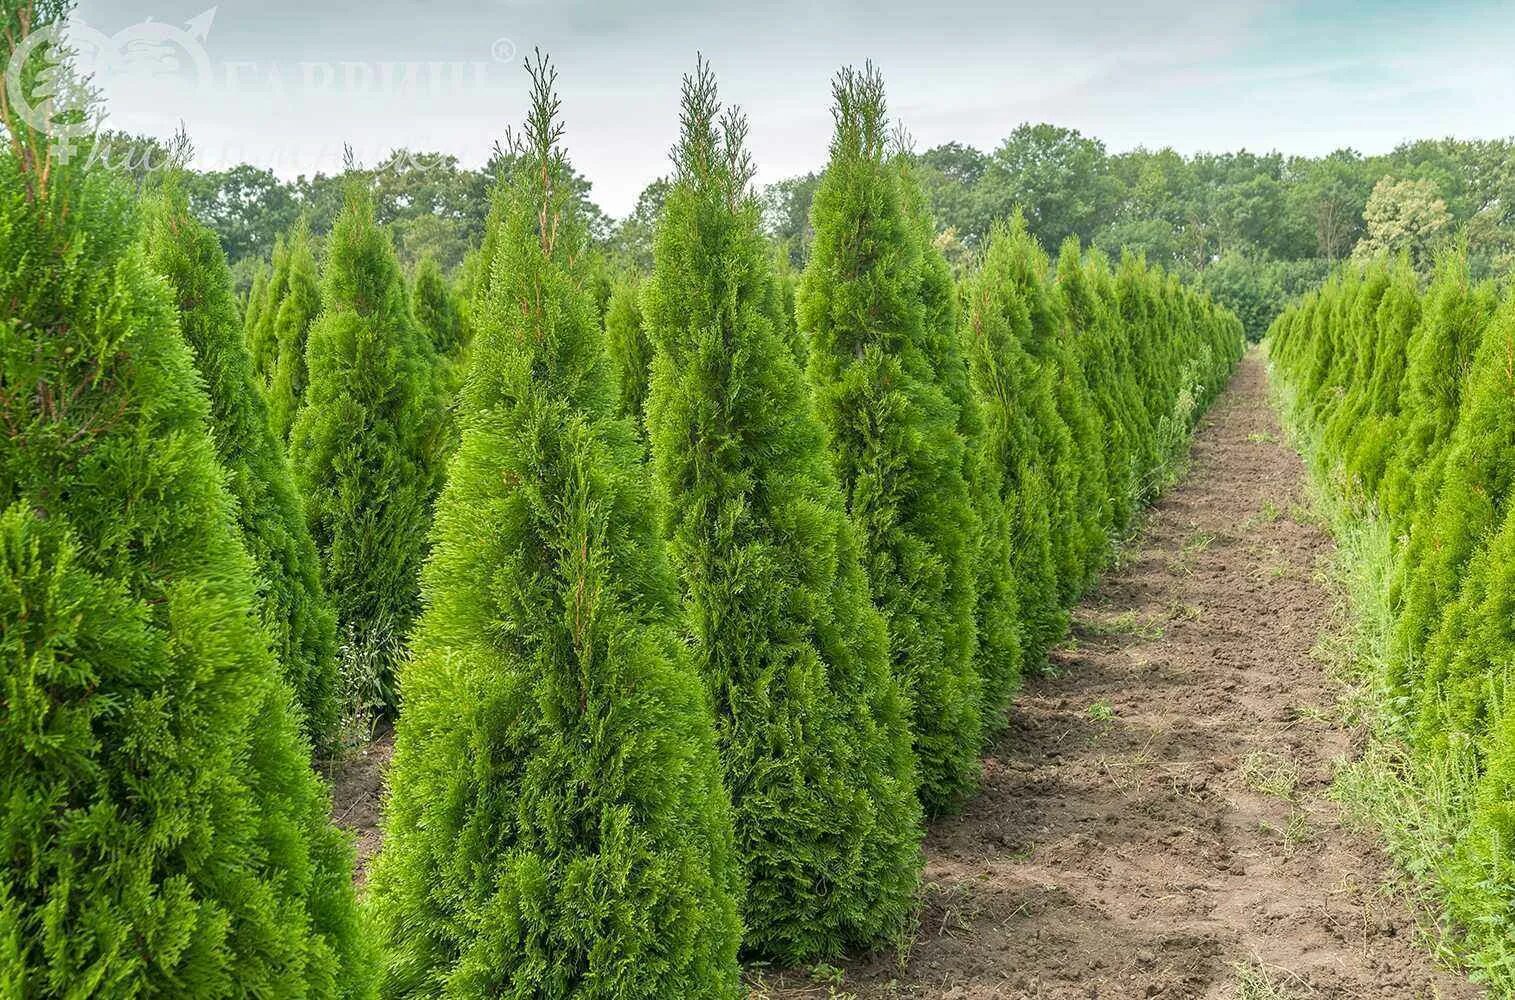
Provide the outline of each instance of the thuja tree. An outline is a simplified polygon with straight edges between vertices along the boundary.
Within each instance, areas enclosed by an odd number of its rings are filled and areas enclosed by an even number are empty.
[[[278,338],[277,321],[280,308],[288,292],[289,284],[289,253],[285,238],[281,235],[276,240],[272,253],[272,260],[266,283],[258,300],[256,310],[249,310],[250,322],[246,324],[245,332],[253,369],[259,390],[266,393],[272,382],[278,359]]]
[[[626,271],[615,279],[605,313],[604,324],[606,346],[618,386],[618,414],[630,422],[641,433],[645,425],[645,412],[653,349],[646,330],[641,301],[642,281],[635,271]]]
[[[1023,655],[1027,667],[1034,669],[1065,633],[1069,619],[1060,599],[1057,564],[1052,542],[1052,466],[1043,447],[1043,420],[1053,421],[1057,416],[1045,374],[1021,346],[1030,335],[1030,314],[1012,278],[1014,268],[1010,234],[1003,222],[994,224],[981,266],[966,284],[966,339],[973,383],[982,402],[984,459],[991,484],[997,489],[1009,523],[1008,537],[1022,627]]]
[[[1379,343],[1377,316],[1380,304],[1390,285],[1389,269],[1384,261],[1375,261],[1365,267],[1354,289],[1347,316],[1348,357],[1341,367],[1338,398],[1330,415],[1321,428],[1320,447],[1316,454],[1317,461],[1324,461],[1331,473],[1339,477],[1346,474],[1345,459],[1351,443],[1362,430],[1364,417],[1372,401],[1373,372],[1376,366]]]
[[[0,981],[8,997],[195,997],[232,996],[361,998],[372,988],[353,897],[350,848],[333,826],[285,685],[257,621],[254,567],[242,548],[208,426],[212,413],[167,290],[148,265],[132,212],[132,194],[103,173],[53,159],[51,140],[9,119],[0,162],[0,675],[5,678],[0,777]],[[0,13],[0,37],[15,39],[46,23],[27,3]],[[35,62],[52,61],[44,45]]]
[[[1506,501],[1503,525],[1469,559],[1457,585],[1455,600],[1446,607],[1423,650],[1423,667],[1415,693],[1417,741],[1426,755],[1444,754],[1468,738],[1496,733],[1491,724],[1504,703],[1506,666],[1515,654],[1515,512]],[[1483,752],[1508,759],[1515,748],[1504,744],[1507,735],[1490,735],[1496,744]]]
[[[959,515],[970,510],[956,415],[926,355],[921,246],[888,145],[882,78],[870,67],[865,72],[843,71],[835,81],[835,130],[829,163],[812,205],[813,250],[797,295],[798,318],[806,341],[815,408],[830,438],[850,515],[862,534],[865,569],[889,630],[892,665],[914,706],[914,730],[923,804],[932,814],[952,808],[976,786],[982,733],[981,686],[973,661],[972,531]]]
[[[1020,679],[1022,647],[1020,614],[1011,560],[1009,514],[994,475],[982,405],[971,384],[959,318],[958,291],[947,260],[934,242],[935,227],[922,191],[912,173],[909,155],[896,155],[905,202],[921,247],[921,297],[924,304],[922,350],[955,415],[968,506],[955,514],[944,508],[941,515],[959,517],[970,532],[969,574],[955,586],[972,586],[974,607],[974,662],[981,684],[984,737],[987,742],[1006,726],[1008,705]],[[955,447],[948,442],[941,447],[945,453]]]
[[[675,171],[654,245],[655,268],[645,293],[648,331],[656,349],[647,415],[656,477],[667,497],[667,537],[684,588],[695,661],[714,698],[718,744],[732,802],[738,852],[747,876],[745,949],[790,965],[877,946],[899,931],[912,908],[921,864],[921,829],[907,706],[891,671],[884,622],[872,605],[855,529],[849,521],[821,425],[809,407],[808,390],[783,328],[771,316],[772,256],[761,231],[759,206],[751,191],[745,120],[732,109],[721,115],[712,74],[703,62],[684,85]]]
[[[1111,321],[1092,272],[1101,264],[1085,262],[1076,236],[1064,241],[1057,260],[1055,288],[1060,300],[1071,364],[1075,365],[1081,382],[1082,408],[1097,418],[1099,446],[1094,454],[1084,453],[1087,461],[1103,460],[1102,479],[1104,489],[1097,515],[1105,539],[1123,530],[1134,512],[1138,481],[1135,431],[1126,421],[1126,395],[1121,385],[1125,374],[1117,367],[1114,346],[1109,333]],[[1098,569],[1105,555],[1102,545],[1088,553]]]
[[[1418,278],[1405,259],[1391,266],[1387,284],[1374,317],[1376,344],[1367,397],[1359,423],[1346,442],[1345,466],[1354,488],[1367,497],[1375,497],[1398,438],[1396,430],[1400,413],[1400,399],[1410,337],[1420,320],[1421,306]]]
[[[288,439],[296,415],[303,402],[308,376],[306,355],[309,329],[321,311],[320,276],[307,224],[302,219],[290,235],[286,251],[287,262],[286,291],[274,319],[275,359],[267,395],[270,424],[281,441]]]
[[[292,431],[291,453],[311,532],[322,559],[325,582],[335,604],[345,647],[343,668],[352,696],[385,712],[397,705],[391,672],[418,609],[418,580],[444,427],[433,353],[413,320],[392,243],[374,221],[370,196],[358,186],[350,185],[343,210],[328,239],[322,313],[310,330],[308,348],[309,383]]]
[[[270,272],[265,264],[259,262],[254,271],[250,288],[243,303],[243,336],[249,344],[253,336],[253,330],[257,327],[267,288]]]
[[[1125,505],[1124,511],[1117,512],[1117,524],[1124,533],[1138,507],[1150,497],[1150,474],[1161,462],[1153,420],[1143,396],[1145,388],[1136,354],[1141,318],[1128,323],[1123,314],[1119,265],[1114,266],[1101,251],[1093,250],[1086,257],[1085,268],[1098,300],[1104,362],[1108,369],[1100,376],[1113,382],[1114,410],[1123,427],[1128,442],[1131,471],[1122,499]],[[1144,343],[1140,349],[1152,349]]]
[[[270,426],[264,402],[254,386],[248,353],[241,337],[230,274],[216,235],[193,219],[183,194],[172,185],[149,201],[145,232],[149,266],[167,282],[178,309],[179,326],[210,396],[211,434],[233,498],[242,539],[257,569],[262,622],[303,713],[308,733],[320,750],[329,748],[337,718],[336,632],[334,611],[322,588],[318,561],[283,447]]]
[[[773,259],[772,280],[766,297],[768,311],[776,328],[781,332],[783,341],[789,345],[802,370],[806,365],[808,352],[803,337],[798,329],[796,317],[796,291],[799,278],[794,271],[786,248],[775,245],[771,251]]]
[[[464,345],[462,312],[458,300],[435,258],[428,254],[417,263],[412,282],[412,307],[416,320],[429,339],[433,350],[440,359],[457,359]]]
[[[1070,425],[1069,415],[1076,413],[1069,373],[1071,364],[1061,332],[1061,320],[1048,285],[1049,261],[1017,212],[1003,235],[1002,275],[1027,312],[1020,343],[1037,372],[1042,390],[1033,396],[1039,408],[1033,422],[1037,432],[1037,447],[1048,487],[1051,542],[1056,563],[1060,604],[1071,605],[1086,584],[1088,576],[1084,563],[1091,510],[1098,499],[1087,492],[1094,487],[1091,470],[1098,466],[1102,479],[1103,463],[1079,448],[1080,440]]]
[[[1441,256],[1423,302],[1420,324],[1412,335],[1408,350],[1408,362],[1402,394],[1399,444],[1380,484],[1379,501],[1396,530],[1406,531],[1420,501],[1434,497],[1439,488],[1444,446],[1457,423],[1466,372],[1497,299],[1491,285],[1472,282],[1465,255],[1449,251]],[[1330,345],[1331,338],[1328,331],[1317,334],[1317,341]],[[1331,322],[1322,315],[1316,325],[1324,327]]]
[[[1402,600],[1396,625],[1396,636],[1403,662],[1412,663],[1465,579],[1468,560],[1502,524],[1515,478],[1515,321],[1515,294],[1509,294],[1485,330],[1465,383],[1460,418],[1448,444],[1441,485],[1437,495],[1420,504],[1399,564]],[[1428,664],[1421,686],[1421,716],[1434,731],[1446,668],[1445,654]]]
[[[615,416],[616,394],[585,280],[586,228],[573,197],[551,69],[532,63],[532,108],[495,211],[499,238],[489,280],[474,309],[478,322],[461,403],[462,439],[439,504],[425,580],[426,606],[404,674],[405,711],[398,722],[383,843],[369,882],[373,923],[386,957],[383,992],[386,997],[738,998],[739,873],[707,696],[681,642],[679,593],[659,532],[659,515],[631,425]]]

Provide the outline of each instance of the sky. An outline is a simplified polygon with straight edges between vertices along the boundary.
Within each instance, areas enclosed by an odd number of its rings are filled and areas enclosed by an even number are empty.
[[[639,3],[566,0],[363,0],[79,0],[72,37],[92,68],[114,128],[168,137],[182,124],[196,148],[196,166],[219,169],[245,160],[287,177],[340,169],[345,145],[369,165],[396,147],[451,153],[475,167],[524,111],[526,76],[520,61],[538,46],[557,64],[569,155],[607,213],[625,215],[646,183],[665,173],[677,129],[680,80],[702,52],[716,71],[722,99],[747,111],[760,184],[823,167],[830,135],[830,81],[837,68],[871,59],[884,73],[891,113],[924,149],[953,140],[990,151],[1021,121],[1049,121],[1102,139],[1111,150],[1171,146],[1183,153],[1242,149],[1318,155],[1347,145],[1369,154],[1424,137],[1488,138],[1515,135],[1515,3],[1347,0],[1097,3],[1082,0],[988,3],[977,0],[773,0],[767,4],[645,0]]]

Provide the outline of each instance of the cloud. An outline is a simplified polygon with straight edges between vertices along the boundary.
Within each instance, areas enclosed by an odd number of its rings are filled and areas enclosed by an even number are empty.
[[[206,164],[252,160],[287,174],[337,169],[344,141],[372,161],[394,146],[444,150],[476,164],[524,107],[524,77],[516,59],[500,63],[491,48],[506,38],[517,56],[539,44],[559,62],[570,153],[608,212],[627,212],[644,184],[667,171],[666,152],[676,136],[679,79],[702,50],[718,72],[723,97],[749,111],[760,181],[820,167],[830,138],[829,81],[837,66],[873,58],[885,72],[892,107],[924,148],[954,139],[990,149],[1022,120],[1052,120],[1104,138],[1112,148],[1172,145],[1178,149],[1272,148],[1311,153],[1350,144],[1370,151],[1418,134],[1511,133],[1507,50],[1512,30],[1488,9],[1440,7],[1421,2],[1197,3],[1163,0],[1142,4],[883,0],[782,0],[775,4],[715,7],[694,1],[390,0],[313,4],[305,0],[227,0],[219,9],[206,47],[219,66],[240,62],[299,83],[301,67],[313,64],[456,63],[482,70],[443,91],[285,87],[202,91],[154,104],[107,88],[119,127],[168,133],[182,118]],[[82,0],[79,14],[108,32],[148,17],[175,25],[199,13],[210,0]]]

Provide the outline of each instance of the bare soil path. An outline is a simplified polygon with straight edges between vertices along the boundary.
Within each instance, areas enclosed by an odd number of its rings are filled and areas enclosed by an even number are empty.
[[[843,965],[788,972],[751,971],[752,1000],[938,998],[945,1000],[1104,998],[1427,1000],[1481,995],[1459,977],[1436,969],[1375,842],[1342,827],[1328,793],[1335,760],[1351,753],[1352,737],[1333,720],[1338,689],[1312,651],[1334,621],[1325,573],[1331,542],[1308,514],[1302,464],[1286,444],[1268,402],[1263,362],[1251,355],[1196,432],[1189,475],[1153,508],[1125,556],[1076,612],[1073,640],[1054,655],[1055,676],[1030,679],[1012,711],[1011,727],[986,760],[983,790],[959,816],[934,825],[927,840],[926,882],[917,932],[908,947]],[[377,845],[378,789],[391,742],[384,737],[348,765],[335,787],[337,820],[356,832],[364,860]]]
[[[1334,722],[1338,689],[1312,651],[1332,622],[1333,599],[1324,576],[1332,544],[1306,511],[1305,472],[1269,407],[1264,363],[1250,355],[1196,432],[1189,475],[1154,507],[1124,557],[1076,612],[1073,640],[1054,656],[1055,676],[1030,679],[1013,709],[1010,729],[986,760],[984,788],[960,816],[935,824],[927,839],[926,885],[918,932],[909,949],[834,968],[754,976],[753,996],[779,998],[1240,998],[1462,998],[1482,995],[1459,977],[1436,968],[1392,882],[1394,875],[1373,840],[1342,827],[1328,793],[1336,759],[1351,753],[1351,736]]]

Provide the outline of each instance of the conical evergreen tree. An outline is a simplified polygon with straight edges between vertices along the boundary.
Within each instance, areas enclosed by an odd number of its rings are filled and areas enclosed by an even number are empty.
[[[259,392],[269,393],[278,361],[278,315],[289,289],[290,257],[285,239],[282,235],[276,238],[267,280],[253,321],[246,328],[247,344]]]
[[[0,158],[0,425],[0,672],[6,680],[0,743],[0,823],[6,843],[0,866],[0,984],[13,997],[365,997],[370,991],[369,956],[359,933],[348,842],[333,827],[285,686],[257,623],[253,566],[241,546],[208,427],[211,411],[166,289],[145,261],[129,192],[104,172],[54,158],[53,137],[32,133],[0,104],[6,138]],[[50,21],[30,3],[0,10],[0,56]],[[57,56],[45,42],[21,71],[22,87]]]
[[[305,399],[292,431],[291,453],[312,536],[323,561],[324,579],[337,609],[343,642],[345,683],[372,707],[391,713],[396,705],[392,673],[418,608],[418,579],[445,428],[437,392],[434,356],[412,317],[390,238],[375,224],[370,196],[354,184],[347,190],[345,207],[329,236],[321,315],[310,330],[307,354],[309,378]]]
[[[1395,627],[1397,663],[1410,670],[1409,683],[1416,684],[1416,661],[1447,606],[1467,582],[1467,563],[1503,522],[1515,479],[1515,293],[1508,293],[1503,304],[1484,330],[1463,391],[1460,419],[1446,448],[1443,477],[1438,495],[1423,504],[1413,520],[1409,539],[1400,558],[1399,591],[1403,597]],[[1419,680],[1423,744],[1441,728],[1443,682],[1449,673],[1445,648]],[[1462,636],[1450,639],[1455,646]]]
[[[759,207],[751,192],[745,121],[733,110],[720,115],[713,76],[703,62],[685,82],[674,177],[654,243],[655,269],[644,296],[649,331],[656,348],[648,411],[654,468],[667,497],[673,560],[684,584],[696,661],[715,699],[718,743],[732,800],[738,849],[748,880],[745,946],[751,953],[793,964],[878,946],[905,925],[919,883],[921,830],[907,705],[890,670],[884,622],[871,602],[855,529],[849,522],[822,428],[809,407],[808,389],[784,331],[771,317],[772,257],[761,233]]]
[[[321,311],[320,276],[307,224],[302,218],[290,235],[286,249],[287,265],[286,294],[278,309],[274,324],[276,351],[274,369],[268,392],[269,420],[281,442],[288,440],[296,414],[303,403],[308,378],[307,349],[309,329]]]
[[[1001,268],[1011,290],[1025,308],[1027,316],[1021,345],[1037,369],[1038,389],[1027,396],[1037,408],[1033,421],[1038,436],[1037,447],[1049,491],[1050,538],[1056,563],[1060,605],[1069,606],[1083,590],[1088,576],[1084,568],[1089,499],[1084,487],[1088,462],[1080,463],[1078,443],[1066,417],[1071,408],[1064,343],[1060,333],[1060,320],[1048,289],[1049,260],[1027,228],[1023,217],[1017,212],[1002,239],[1005,245]]]
[[[1102,567],[1112,538],[1123,530],[1133,512],[1137,485],[1136,458],[1129,427],[1125,424],[1113,349],[1106,338],[1107,323],[1097,285],[1091,279],[1091,268],[1085,264],[1077,237],[1070,237],[1060,248],[1054,285],[1060,302],[1068,364],[1076,369],[1075,388],[1080,406],[1094,429],[1078,443],[1085,463],[1101,465],[1089,488],[1100,490],[1092,514],[1098,529],[1085,556],[1089,576]],[[1098,442],[1094,451],[1085,450],[1091,442]]]
[[[463,438],[437,512],[434,552],[426,571],[426,607],[404,675],[405,710],[398,723],[384,841],[369,883],[374,925],[386,955],[384,996],[637,999],[738,998],[739,876],[707,698],[680,642],[678,589],[657,528],[659,513],[630,423],[615,417],[616,393],[584,274],[587,233],[571,193],[551,69],[534,63],[532,105],[514,170],[496,204],[497,249],[490,280],[475,313],[479,321],[462,399]]]
[[[1498,301],[1491,285],[1473,283],[1465,255],[1450,252],[1442,255],[1424,298],[1420,325],[1412,335],[1403,391],[1402,422],[1398,430],[1399,444],[1382,480],[1379,497],[1382,508],[1396,530],[1406,531],[1420,503],[1432,500],[1439,491],[1444,447],[1458,421],[1465,377],[1483,330]],[[1318,310],[1316,340],[1320,343],[1319,354],[1330,354],[1335,350],[1330,332],[1342,324],[1329,321],[1323,311]]]
[[[796,295],[798,279],[790,262],[789,255],[783,247],[774,246],[771,250],[773,260],[772,279],[767,297],[769,314],[783,341],[790,346],[791,351],[803,371],[807,364],[808,350],[797,324],[796,313]]]
[[[413,312],[421,328],[428,336],[433,350],[440,359],[451,361],[458,358],[464,344],[462,315],[456,296],[434,257],[427,254],[417,263],[413,278],[411,295]]]
[[[1007,709],[1020,680],[1022,651],[1021,618],[1010,552],[1010,521],[992,469],[981,399],[973,392],[958,311],[958,292],[948,262],[934,241],[935,229],[923,192],[912,174],[910,156],[902,154],[896,158],[908,212],[915,224],[922,262],[921,294],[925,306],[923,351],[956,416],[956,427],[969,508],[957,515],[972,533],[968,585],[973,587],[974,619],[974,662],[981,684],[984,741],[997,737],[1007,723]]]
[[[335,613],[321,586],[318,561],[282,444],[275,437],[262,399],[254,386],[247,351],[241,337],[230,274],[216,235],[193,219],[182,193],[172,185],[149,202],[145,235],[149,266],[167,281],[179,311],[179,325],[210,395],[212,437],[233,498],[243,541],[257,569],[263,625],[304,715],[306,731],[319,749],[329,750],[338,717]]]
[[[1008,537],[1022,627],[1023,655],[1027,667],[1040,666],[1048,650],[1064,637],[1069,619],[1059,597],[1057,566],[1052,544],[1049,473],[1036,415],[1057,416],[1045,379],[1021,344],[1029,337],[1030,317],[1012,277],[1011,238],[1004,222],[992,228],[983,262],[968,284],[967,340],[973,383],[983,403],[985,462],[990,483],[997,489],[1009,523]]]
[[[1405,258],[1391,266],[1388,282],[1374,318],[1376,345],[1371,381],[1367,391],[1368,399],[1360,423],[1348,439],[1346,465],[1349,478],[1365,498],[1375,498],[1398,439],[1396,428],[1399,422],[1401,393],[1410,337],[1420,320],[1421,308],[1418,279]]]
[[[260,262],[255,268],[249,292],[243,304],[243,330],[244,340],[250,344],[253,337],[253,330],[257,327],[266,296],[269,277],[269,270],[266,264]]]
[[[813,250],[798,293],[798,318],[805,337],[815,407],[832,443],[849,512],[862,534],[865,569],[889,630],[893,668],[914,705],[914,729],[923,803],[930,814],[953,809],[977,784],[983,723],[981,684],[973,662],[973,588],[971,560],[975,541],[956,414],[927,357],[921,249],[916,223],[909,217],[899,171],[889,158],[882,80],[871,66],[862,74],[844,69],[835,82],[835,129],[830,162],[812,204]]]
[[[632,423],[639,434],[643,433],[651,363],[653,350],[646,331],[641,300],[643,282],[634,271],[628,271],[615,278],[604,320],[606,345],[619,388],[618,414]]]

